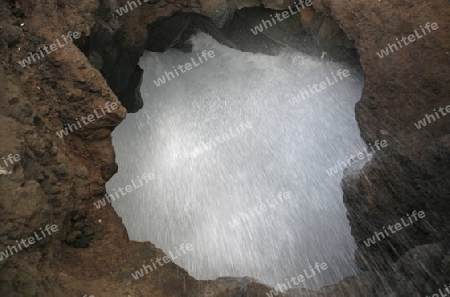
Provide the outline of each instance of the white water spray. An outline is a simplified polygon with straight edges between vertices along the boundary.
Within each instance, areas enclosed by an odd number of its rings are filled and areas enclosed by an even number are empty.
[[[191,243],[194,250],[174,260],[196,278],[211,279],[221,276],[250,276],[272,286],[302,274],[317,262],[326,262],[329,269],[301,284],[311,288],[339,281],[342,277],[354,274],[356,270],[353,258],[355,244],[350,232],[340,186],[342,172],[329,176],[325,171],[352,153],[362,151],[365,145],[361,139],[354,113],[354,106],[360,97],[363,83],[362,75],[358,70],[294,52],[273,56],[241,52],[221,45],[208,35],[201,33],[193,37],[194,53],[184,53],[172,49],[164,53],[145,53],[139,64],[145,70],[142,91],[145,107],[137,114],[129,114],[126,119],[112,134],[120,170],[107,185],[108,192],[127,185],[136,177],[146,172],[155,174],[155,180],[117,200],[112,204],[122,218],[132,240],[150,241],[167,252],[183,243]],[[158,87],[152,82],[175,66],[189,62],[196,52],[213,50],[216,57]],[[346,68],[350,75],[342,79],[336,75]],[[318,92],[312,85],[324,83]],[[240,225],[230,226],[234,219]],[[311,88],[316,91],[305,94]]]

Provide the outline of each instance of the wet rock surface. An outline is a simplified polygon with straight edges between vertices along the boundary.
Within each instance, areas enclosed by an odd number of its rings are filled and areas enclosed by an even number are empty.
[[[271,289],[248,278],[225,278],[214,281],[196,281],[172,262],[138,280],[130,275],[150,260],[163,257],[164,253],[150,243],[130,242],[120,219],[109,204],[98,210],[92,204],[105,194],[105,183],[116,170],[110,132],[125,118],[126,110],[121,106],[62,138],[55,133],[109,103],[119,103],[116,94],[125,89],[148,39],[147,26],[180,11],[201,13],[224,25],[236,9],[221,1],[203,2],[185,1],[176,2],[151,1],[119,17],[115,10],[127,2],[114,0],[50,1],[4,1],[0,3],[0,44],[2,89],[0,93],[0,155],[19,154],[22,158],[0,175],[1,245],[3,249],[48,224],[56,224],[60,230],[41,242],[0,261],[0,296],[265,296]],[[344,180],[344,197],[353,233],[359,245],[356,257],[365,272],[322,289],[321,293],[295,289],[284,296],[419,296],[436,293],[450,281],[450,255],[448,237],[449,157],[449,117],[444,117],[418,130],[413,124],[435,109],[448,105],[450,72],[448,65],[450,42],[448,34],[450,8],[445,0],[427,1],[382,2],[321,0],[314,2],[314,9],[324,17],[333,18],[356,46],[366,78],[363,96],[356,108],[362,135],[368,143],[384,138],[389,140],[389,150],[365,166],[361,178]],[[388,224],[396,222],[414,210],[424,210],[427,217],[398,234],[378,243],[375,249],[366,247],[362,242]],[[437,22],[440,29],[380,60],[376,53],[398,37],[407,36],[427,22]],[[18,62],[44,44],[50,44],[70,30],[83,33],[79,43],[69,44],[22,68]],[[287,8],[281,1],[265,1],[266,8],[276,9]],[[260,6],[261,1],[237,1],[236,7]],[[332,25],[318,33],[334,32]],[[311,20],[315,17],[304,13],[301,17]]]

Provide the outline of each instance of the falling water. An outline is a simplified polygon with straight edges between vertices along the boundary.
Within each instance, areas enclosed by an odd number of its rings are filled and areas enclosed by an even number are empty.
[[[338,64],[292,51],[273,56],[243,52],[221,45],[208,35],[201,33],[193,37],[193,53],[185,53],[172,49],[164,53],[146,52],[139,63],[144,70],[142,92],[145,106],[138,114],[129,114],[126,119],[112,134],[120,170],[106,186],[110,194],[146,173],[153,173],[155,178],[112,203],[122,219],[132,240],[150,241],[167,252],[175,253],[182,243],[192,244],[193,249],[173,260],[198,279],[214,279],[220,276],[250,276],[272,286],[302,274],[317,262],[326,262],[329,268],[301,284],[311,288],[335,282],[356,272],[353,256],[355,248],[344,206],[340,184],[343,174],[341,170],[330,176],[326,171],[350,154],[354,155],[365,147],[355,120],[354,107],[361,95],[363,79],[360,71],[348,65]],[[184,65],[204,50],[214,51],[215,57],[174,78],[158,87],[153,81],[180,64]],[[316,92],[313,85],[325,82],[327,87]],[[348,78],[341,74],[346,68],[350,72]]]

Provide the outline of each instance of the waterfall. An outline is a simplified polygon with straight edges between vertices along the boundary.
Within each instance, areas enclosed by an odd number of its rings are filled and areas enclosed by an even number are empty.
[[[145,107],[136,114],[130,114],[112,133],[119,171],[107,184],[108,194],[140,180],[139,187],[133,187],[112,204],[122,218],[131,240],[150,241],[165,251],[175,253],[183,243],[192,245],[192,251],[177,254],[173,261],[183,267],[194,277],[201,279],[214,279],[220,276],[249,276],[273,286],[311,270],[316,262],[327,262],[328,269],[298,285],[312,288],[336,282],[357,271],[353,254],[356,247],[347,219],[340,184],[344,171],[337,165],[366,148],[355,119],[354,108],[361,95],[363,83],[363,73],[355,67],[309,56],[293,50],[273,56],[243,52],[222,45],[203,32],[192,37],[193,52],[187,54],[173,48],[164,53],[146,52],[138,64],[145,70],[141,90]],[[155,175],[151,179],[141,180],[144,173]],[[166,80],[157,87],[158,78]]]

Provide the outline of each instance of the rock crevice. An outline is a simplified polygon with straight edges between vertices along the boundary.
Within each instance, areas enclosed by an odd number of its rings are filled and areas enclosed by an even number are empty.
[[[264,296],[271,289],[248,278],[223,278],[213,281],[197,281],[175,264],[168,264],[144,278],[135,281],[130,275],[151,259],[164,257],[164,253],[151,244],[129,241],[125,228],[111,206],[96,209],[93,203],[105,195],[105,183],[117,170],[110,132],[125,118],[126,109],[119,104],[118,93],[123,103],[136,93],[142,75],[136,65],[149,40],[149,26],[178,12],[203,14],[221,27],[230,21],[237,8],[260,6],[261,1],[149,1],[121,16],[114,11],[128,2],[112,0],[49,0],[21,1],[0,2],[0,51],[2,58],[0,76],[3,86],[0,96],[0,157],[18,153],[22,159],[0,174],[2,225],[0,240],[3,249],[48,224],[56,224],[59,231],[40,243],[0,261],[0,296],[76,295],[115,296]],[[450,280],[450,256],[448,238],[448,208],[446,200],[449,190],[449,117],[443,117],[418,130],[413,124],[435,109],[448,105],[450,71],[447,65],[450,42],[448,35],[450,9],[445,0],[426,3],[420,1],[384,2],[320,0],[314,2],[314,12],[333,19],[355,43],[365,75],[363,98],[356,106],[357,118],[363,138],[369,143],[379,139],[389,139],[389,150],[365,166],[362,177],[344,179],[344,197],[352,230],[358,244],[357,258],[364,272],[316,293],[305,290],[291,290],[285,296],[417,296],[436,293]],[[414,210],[426,212],[426,217],[397,236],[384,240],[374,249],[364,246],[363,241],[388,224],[393,224]],[[399,37],[406,36],[427,22],[439,23],[439,30],[381,59],[375,53]],[[79,40],[53,52],[23,68],[17,61],[70,31],[83,33]],[[109,102],[118,104],[118,108],[62,138],[56,133]],[[265,8],[284,9],[289,2],[264,0]],[[127,109],[135,112],[141,103],[134,99]]]

